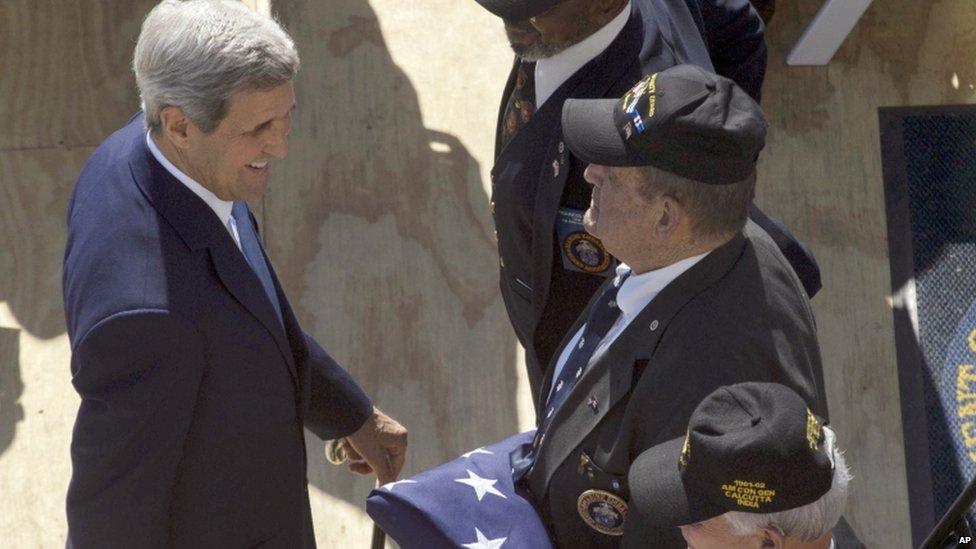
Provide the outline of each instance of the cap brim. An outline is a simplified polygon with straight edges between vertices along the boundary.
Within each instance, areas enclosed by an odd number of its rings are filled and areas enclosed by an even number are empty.
[[[564,141],[576,157],[588,163],[611,166],[622,166],[632,164],[625,142],[615,123],[615,111],[620,99],[567,99],[564,104],[562,115],[562,126]]]
[[[519,0],[476,0],[480,5],[490,12],[497,16],[510,21],[523,21],[539,14],[558,4],[562,0],[537,0],[533,1]]]
[[[657,527],[676,527],[691,524],[724,514],[726,510],[716,505],[688,490],[683,482],[678,464],[685,437],[680,437],[646,450],[634,462],[629,469],[630,502],[628,520],[637,520],[642,523]]]

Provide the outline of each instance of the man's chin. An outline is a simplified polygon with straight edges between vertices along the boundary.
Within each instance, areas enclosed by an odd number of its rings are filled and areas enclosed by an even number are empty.
[[[267,189],[267,180],[257,181],[252,179],[241,183],[236,189],[234,200],[241,200],[251,202],[259,200],[263,197]]]
[[[588,214],[583,221],[583,227],[586,232],[595,237],[599,239],[600,237],[598,225],[595,220],[591,219]]]
[[[518,58],[526,62],[536,62],[542,59],[551,57],[566,49],[567,45],[550,45],[537,42],[529,45],[514,43],[510,43],[512,49]]]

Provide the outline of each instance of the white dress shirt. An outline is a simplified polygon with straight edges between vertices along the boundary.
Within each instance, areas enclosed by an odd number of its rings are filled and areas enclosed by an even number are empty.
[[[536,63],[535,72],[535,91],[536,99],[535,107],[537,111],[558,88],[587,63],[603,52],[615,39],[626,24],[631,14],[631,3],[629,0],[623,11],[607,24],[582,41],[551,57],[541,59]]]
[[[668,266],[641,274],[627,276],[617,293],[616,302],[621,314],[597,347],[590,362],[599,357],[624,330],[636,316],[638,316],[667,285],[710,253],[706,252],[677,262]],[[563,349],[556,364],[552,379],[557,379],[570,354],[576,347],[585,328],[584,324]],[[617,282],[631,270],[628,265],[621,263],[616,270]]]
[[[172,175],[206,203],[212,209],[223,225],[227,229],[236,245],[241,248],[240,240],[235,221],[232,216],[233,203],[229,201],[224,201],[183,172],[168,160],[162,153],[154,142],[150,132],[147,132],[146,137],[147,145],[150,151],[159,163]]]

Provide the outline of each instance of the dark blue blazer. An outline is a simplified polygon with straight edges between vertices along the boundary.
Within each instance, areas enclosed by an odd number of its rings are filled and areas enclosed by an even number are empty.
[[[73,471],[67,497],[68,547],[314,547],[308,496],[303,426],[324,439],[346,436],[362,426],[373,406],[351,377],[300,327],[272,271],[283,317],[283,327],[255,274],[213,211],[157,162],[146,146],[143,116],[138,115],[98,147],[78,179],[68,210],[68,237],[63,274],[65,315],[72,348],[72,383],[81,397],[71,445]]]

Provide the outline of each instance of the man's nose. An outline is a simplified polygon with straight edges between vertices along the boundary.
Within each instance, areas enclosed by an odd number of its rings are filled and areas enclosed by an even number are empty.
[[[584,179],[592,185],[599,187],[604,183],[606,175],[606,167],[601,165],[591,164],[584,170]]]
[[[290,132],[290,124],[285,124],[282,128],[277,128],[277,130],[265,146],[265,152],[270,155],[283,160],[287,154],[287,146],[288,136]]]

